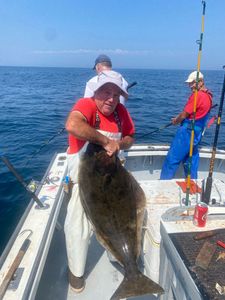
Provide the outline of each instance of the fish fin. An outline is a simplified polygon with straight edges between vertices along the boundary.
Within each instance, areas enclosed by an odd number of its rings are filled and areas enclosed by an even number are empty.
[[[139,272],[138,274],[133,277],[128,278],[125,274],[125,276],[122,282],[110,299],[110,300],[114,300],[125,299],[131,297],[139,296],[149,294],[163,294],[164,292],[163,288],[159,285],[146,276]]]

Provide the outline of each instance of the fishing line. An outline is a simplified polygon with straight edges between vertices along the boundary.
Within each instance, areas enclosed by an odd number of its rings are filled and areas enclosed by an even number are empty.
[[[204,29],[204,18],[205,14],[206,2],[204,1],[202,1],[203,8],[202,13],[201,32],[200,36],[200,40],[196,41],[199,45],[198,58],[197,66],[197,70],[196,87],[194,95],[193,114],[193,118],[191,124],[192,125],[191,134],[190,144],[189,155],[188,168],[187,183],[186,196],[185,205],[188,206],[189,202],[190,189],[191,181],[191,176],[192,158],[193,154],[194,138],[194,131],[196,115],[197,102],[198,88],[199,78],[200,66],[202,49],[202,45]]]
[[[24,164],[24,167],[27,166],[27,165],[30,161],[32,159],[38,154],[39,154],[40,151],[54,139],[60,135],[65,131],[65,127],[62,128],[55,134],[44,143],[36,150],[33,152]]]

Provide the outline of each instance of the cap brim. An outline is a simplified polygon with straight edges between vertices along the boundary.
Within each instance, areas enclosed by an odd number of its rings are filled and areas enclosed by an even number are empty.
[[[188,79],[184,82],[188,83],[192,83],[190,82],[196,81],[196,79],[191,79],[193,80]],[[203,77],[199,77],[201,78],[198,78],[198,81],[203,80]]]
[[[128,97],[128,92],[123,88],[119,86],[119,85],[112,81],[108,81],[106,82],[102,82],[101,84],[97,83],[96,82],[94,88],[93,86],[93,91],[95,92],[103,86],[108,83],[111,83],[115,85],[120,89],[121,93],[121,95],[127,99]]]

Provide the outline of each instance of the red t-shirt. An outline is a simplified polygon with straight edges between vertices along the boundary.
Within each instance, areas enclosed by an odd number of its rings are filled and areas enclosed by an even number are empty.
[[[212,93],[208,90],[204,90],[206,91],[198,91],[197,96],[196,116],[196,120],[201,118],[205,116],[209,111],[211,107],[212,103]],[[194,101],[195,93],[193,93],[189,98],[184,108],[184,111],[188,113],[189,115],[188,119],[193,119],[193,115]]]
[[[82,113],[86,119],[88,124],[92,127],[95,127],[96,119],[96,111],[97,111],[100,119],[100,123],[99,128],[101,130],[110,132],[115,133],[119,133],[118,125],[116,121],[113,113],[109,116],[103,115],[97,108],[95,101],[91,98],[81,98],[73,107],[71,111],[78,111]],[[133,135],[135,132],[134,124],[127,110],[122,104],[118,103],[116,110],[118,114],[122,129],[122,136]],[[71,154],[77,153],[81,149],[85,143],[85,141],[77,139],[76,137],[69,133],[69,146],[68,153]]]

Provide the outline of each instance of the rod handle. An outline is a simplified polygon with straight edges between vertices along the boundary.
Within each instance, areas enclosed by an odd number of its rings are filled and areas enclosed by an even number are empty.
[[[39,206],[39,207],[43,208],[45,207],[44,205],[36,195],[36,194],[31,191],[25,182],[22,177],[15,169],[8,159],[6,157],[2,156],[1,159],[12,173],[25,189],[29,192],[32,197],[32,198]]]
[[[206,183],[204,191],[202,191],[203,195],[203,202],[207,204],[208,204],[210,199],[212,187],[212,177],[207,177]]]

